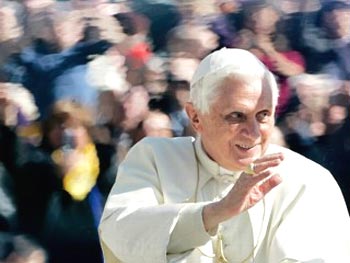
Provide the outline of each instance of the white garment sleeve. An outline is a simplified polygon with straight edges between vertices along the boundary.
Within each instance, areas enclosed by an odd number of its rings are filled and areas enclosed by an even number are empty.
[[[120,165],[116,181],[107,200],[99,227],[99,232],[102,245],[107,247],[107,250],[114,254],[115,258],[122,262],[134,263],[145,262],[166,262],[166,251],[171,232],[177,219],[179,212],[183,205],[177,204],[162,205],[163,198],[157,173],[152,154],[148,148],[143,145],[136,146],[130,150],[124,162]]]
[[[327,263],[338,262],[350,262],[350,222],[346,207],[340,190],[335,181],[329,173],[315,170],[310,170],[318,176],[305,176],[304,180],[305,184],[300,188],[292,183],[289,184],[289,193],[285,194],[285,198],[295,196],[293,200],[287,201],[290,205],[283,210],[284,212],[280,217],[279,223],[272,227],[270,235],[272,241],[269,253],[269,258],[268,262],[290,262],[286,259],[302,262],[323,262]],[[290,182],[283,182],[288,184]]]
[[[190,240],[190,234],[198,234],[195,241],[201,244],[209,238],[203,229],[201,215],[201,204],[179,203],[167,203],[162,188],[162,182],[159,177],[157,161],[152,146],[146,143],[142,143],[134,146],[129,152],[124,162],[120,165],[116,181],[107,200],[99,227],[99,233],[106,263],[124,262],[131,263],[138,263],[142,262],[159,263],[167,261],[167,250],[171,234],[176,227],[174,238],[174,247],[178,247],[177,243],[180,239],[180,235],[184,234],[184,240]],[[188,250],[191,249],[192,243],[187,241]],[[183,245],[181,249],[187,249]],[[177,227],[177,225],[180,218],[180,223]],[[190,233],[190,229],[195,232]]]
[[[190,204],[187,204],[181,209],[178,220],[174,229],[171,234],[170,241],[168,247],[168,253],[172,254],[181,253],[186,251],[203,245],[210,240],[210,235],[206,231],[204,227],[202,216],[202,211],[206,203],[194,203]]]

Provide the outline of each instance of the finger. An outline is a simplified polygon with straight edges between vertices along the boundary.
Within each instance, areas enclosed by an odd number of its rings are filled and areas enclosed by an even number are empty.
[[[240,179],[242,179],[243,183],[244,184],[250,188],[261,184],[270,177],[275,174],[270,170],[269,169],[261,172],[260,173],[252,174],[243,173]]]
[[[280,159],[283,160],[284,158],[284,157],[283,153],[279,153],[281,152],[277,153],[274,153],[265,155],[255,160],[255,163],[263,162],[276,159]]]
[[[261,193],[265,195],[282,182],[282,178],[277,174],[275,174],[262,182],[258,187],[261,192]]]
[[[258,174],[263,171],[269,168],[275,167],[279,165],[282,161],[281,159],[273,159],[275,160],[271,160],[260,163],[256,163],[254,166],[254,170],[255,174]]]
[[[272,154],[274,155],[266,156],[266,158],[257,160],[254,163],[254,173],[259,173],[269,168],[278,166],[283,160],[284,158],[282,154]]]

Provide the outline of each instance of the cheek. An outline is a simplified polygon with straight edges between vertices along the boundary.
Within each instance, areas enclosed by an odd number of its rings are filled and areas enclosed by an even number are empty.
[[[224,135],[226,133],[228,133],[228,130],[222,125],[214,121],[210,120],[204,121],[203,120],[198,123],[198,132],[200,132],[203,136],[207,136],[209,138],[217,140],[221,139]]]
[[[262,141],[265,142],[269,141],[271,136],[272,136],[274,129],[274,123],[270,123],[272,124],[267,124],[262,126],[260,130],[261,136]]]

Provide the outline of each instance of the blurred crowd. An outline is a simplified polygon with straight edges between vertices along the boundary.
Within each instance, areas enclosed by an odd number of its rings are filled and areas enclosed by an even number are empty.
[[[98,239],[97,227],[106,198],[116,176],[118,166],[132,146],[145,136],[175,137],[180,136],[195,136],[184,110],[184,105],[189,97],[191,77],[200,60],[212,51],[225,47],[246,49],[255,54],[275,74],[280,91],[273,142],[290,148],[328,168],[336,179],[350,208],[350,64],[350,1],[316,0],[272,0],[268,1],[242,0],[114,0],[72,0],[68,1],[40,0],[0,0],[0,262],[34,262],[38,263],[103,262]]]

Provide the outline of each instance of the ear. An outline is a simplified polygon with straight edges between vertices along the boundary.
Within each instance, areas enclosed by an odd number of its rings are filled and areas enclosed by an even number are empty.
[[[192,103],[188,102],[185,105],[185,109],[188,116],[190,120],[192,126],[194,130],[198,133],[202,132],[201,131],[201,127],[202,127],[200,120],[199,114],[197,109],[196,109]]]

